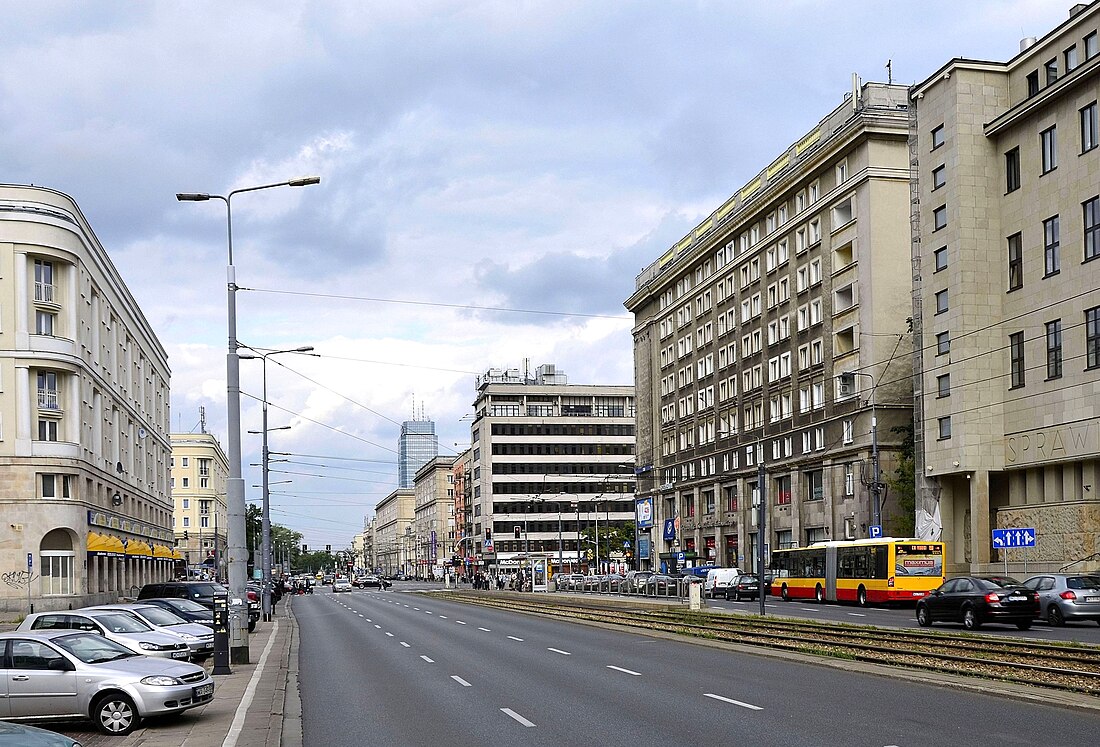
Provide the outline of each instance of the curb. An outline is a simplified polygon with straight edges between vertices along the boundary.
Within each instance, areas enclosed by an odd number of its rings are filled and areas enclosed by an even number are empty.
[[[280,736],[280,747],[302,747],[303,741],[302,705],[299,684],[299,662],[298,658],[299,640],[299,631],[292,609],[292,600],[288,599],[286,615],[289,625],[289,643],[286,654],[286,676],[283,689],[282,724]]]

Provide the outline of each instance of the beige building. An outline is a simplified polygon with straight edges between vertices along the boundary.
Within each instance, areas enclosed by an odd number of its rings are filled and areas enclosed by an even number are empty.
[[[900,515],[892,495],[880,488],[881,513],[875,509],[873,447],[877,441],[882,480],[893,474],[902,437],[891,428],[911,422],[910,249],[906,87],[855,81],[844,101],[638,276],[635,293],[624,303],[635,315],[635,383],[638,395],[639,548],[642,568],[712,565],[755,567],[757,518],[754,508],[763,465],[767,548],[799,547],[818,541],[868,537],[876,522],[891,534]]]
[[[216,438],[209,433],[171,433],[172,452],[171,465],[171,489],[174,506],[173,525],[176,547],[189,566],[212,565],[215,559],[222,562],[217,578],[225,579],[224,557],[227,540],[227,482],[229,471],[228,460]]]
[[[419,469],[414,476],[414,517],[415,548],[414,559],[415,575],[424,578],[443,578],[442,562],[451,558],[450,553],[455,541],[455,518],[454,513],[455,499],[453,466],[456,458],[452,456],[437,456]]]
[[[917,438],[923,445],[918,464],[918,531],[949,542],[949,572],[1003,570],[1007,552],[1008,572],[1057,568],[1100,569],[1100,279],[1093,274],[1100,265],[1100,158],[1097,101],[1100,96],[1100,5],[1075,6],[1066,22],[1040,39],[1024,39],[1020,53],[1006,62],[953,59],[910,92],[914,115],[913,160],[920,184],[914,200],[914,322],[920,342],[918,351]],[[993,529],[1034,528],[1038,536],[1035,549],[998,550],[992,538]]]
[[[76,203],[68,196],[46,188],[4,185],[0,186],[0,508],[0,564],[9,583],[0,585],[0,613],[5,617],[26,613],[30,603],[36,611],[75,608],[133,593],[144,583],[171,577],[173,560],[168,468],[170,454],[168,397],[169,373],[165,351]]]
[[[414,568],[414,539],[415,503],[414,488],[397,488],[376,505],[375,509],[373,546],[377,565],[386,574],[404,573],[411,576]]]

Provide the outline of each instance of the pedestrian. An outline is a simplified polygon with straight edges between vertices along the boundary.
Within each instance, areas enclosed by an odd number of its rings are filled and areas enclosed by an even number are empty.
[[[384,576],[380,576],[379,579],[380,590],[384,592],[389,588],[390,584],[389,580]]]

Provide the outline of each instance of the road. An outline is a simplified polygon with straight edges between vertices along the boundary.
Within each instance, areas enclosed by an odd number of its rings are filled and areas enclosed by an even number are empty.
[[[868,675],[823,666],[718,650],[708,647],[444,601],[409,591],[320,592],[293,601],[300,632],[300,677],[306,745],[416,745],[428,743],[514,745],[646,745],[658,743],[710,744],[718,740],[757,745],[904,745],[954,743],[1001,745],[1035,745],[1057,733],[1060,744],[1094,744],[1100,729],[1100,713],[1073,713],[1052,707]]]

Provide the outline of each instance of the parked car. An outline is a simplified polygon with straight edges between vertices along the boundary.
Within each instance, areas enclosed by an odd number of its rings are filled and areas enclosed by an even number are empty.
[[[129,613],[156,630],[179,636],[189,647],[191,661],[203,661],[214,654],[214,634],[212,629],[205,625],[190,622],[175,613],[158,606],[145,603],[136,604],[115,604],[85,609],[98,609],[117,610]]]
[[[1040,606],[1038,616],[1053,626],[1063,626],[1066,622],[1085,621],[1093,621],[1100,624],[1100,575],[1051,573],[1034,576],[1025,581],[1023,585],[1037,592]]]
[[[361,577],[360,584],[359,583],[360,588],[382,588],[382,582],[379,576],[372,574],[368,574]]]
[[[0,721],[0,747],[81,747],[80,743],[75,741],[70,737],[48,730],[16,723]]]
[[[143,600],[151,598],[178,598],[189,599],[210,609],[214,610],[214,593],[229,592],[223,585],[212,582],[173,581],[175,582],[152,583],[144,585],[139,592],[138,599]],[[248,628],[250,632],[254,630],[261,614],[259,598],[249,594],[246,600],[230,598],[229,603],[235,606],[247,604]]]
[[[754,574],[742,574],[730,585],[725,588],[725,598],[727,601],[732,597],[735,601],[739,601],[745,598],[752,599],[757,599],[760,594],[760,588],[759,577]]]
[[[178,636],[158,631],[129,613],[113,610],[88,609],[74,611],[34,613],[26,617],[17,628],[18,631],[47,630],[79,630],[98,634],[115,642],[136,653],[156,657],[187,661],[190,657],[189,645]]]
[[[97,632],[66,630],[0,632],[0,651],[5,651],[1,670],[10,692],[14,689],[24,696],[6,698],[9,710],[3,718],[46,718],[59,719],[90,718],[103,733],[117,735],[129,734],[147,716],[178,713],[208,702],[213,698],[214,682],[202,667],[185,661],[169,660],[139,655]]]
[[[201,624],[212,629],[214,624],[212,610],[188,599],[172,598],[154,598],[141,600],[141,603],[153,605],[163,608],[183,618],[189,622]]]
[[[968,576],[949,579],[941,586],[916,602],[916,618],[919,625],[926,627],[935,622],[961,622],[967,630],[976,629],[986,622],[1014,624],[1021,630],[1029,629],[1039,609],[1039,601],[1036,592],[1020,584],[1016,579],[1006,576],[993,575],[989,576]]]
[[[338,578],[333,582],[332,589],[333,593],[345,592],[349,592],[353,589],[352,585],[347,578]]]
[[[650,576],[654,575],[654,571],[640,570],[629,570],[626,575],[622,587],[623,593],[640,593],[644,590],[645,580]]]
[[[678,587],[676,578],[666,574],[653,574],[645,579],[644,593],[648,595],[653,595],[666,596],[676,594]]]
[[[728,599],[727,590],[731,585],[735,583],[737,578],[744,573],[740,568],[734,567],[727,568],[717,568],[708,572],[704,581],[703,596],[713,598],[724,597]]]

